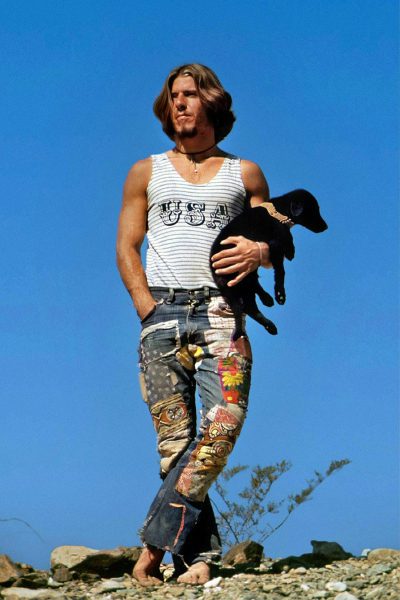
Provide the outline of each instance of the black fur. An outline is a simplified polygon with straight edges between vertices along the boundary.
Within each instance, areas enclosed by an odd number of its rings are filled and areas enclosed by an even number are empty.
[[[285,258],[290,260],[294,259],[295,250],[291,233],[288,225],[284,224],[271,216],[264,205],[246,210],[235,218],[223,228],[215,240],[212,246],[210,257],[219,252],[233,246],[221,245],[220,242],[228,237],[241,235],[251,240],[269,243],[270,258],[274,271],[274,288],[276,301],[280,304],[284,304],[286,297],[284,283],[285,273],[283,264]],[[236,286],[228,287],[227,282],[235,276],[217,275],[212,268],[213,277],[217,286],[230,305],[235,317],[235,330],[233,336],[234,341],[244,335],[242,323],[242,314],[245,313],[264,326],[270,334],[274,335],[278,332],[275,324],[264,316],[258,309],[255,296],[258,295],[262,303],[267,306],[271,306],[275,303],[273,299],[261,286],[258,279],[257,270],[250,273],[240,282]],[[288,218],[296,224],[300,224],[317,234],[327,229],[327,224],[321,217],[317,200],[306,190],[298,189],[270,200],[277,211]]]

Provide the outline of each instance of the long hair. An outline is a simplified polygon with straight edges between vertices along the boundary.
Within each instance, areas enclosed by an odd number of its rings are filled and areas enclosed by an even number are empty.
[[[171,90],[174,80],[179,76],[191,76],[194,81],[201,100],[205,108],[207,116],[214,128],[215,134],[215,141],[218,143],[227,136],[232,129],[235,117],[231,109],[232,101],[231,95],[224,89],[215,73],[209,68],[200,64],[193,63],[180,66],[172,70],[168,76],[165,82],[161,92],[154,102],[153,109],[156,116],[160,121],[164,132],[174,141],[174,131],[171,118],[171,107],[172,103]]]

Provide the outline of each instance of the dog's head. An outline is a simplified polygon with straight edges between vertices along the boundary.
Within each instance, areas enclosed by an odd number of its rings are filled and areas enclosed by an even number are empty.
[[[316,233],[323,232],[329,227],[321,216],[319,206],[315,197],[308,191],[301,189],[296,189],[284,195],[271,199],[270,202],[278,213],[287,217],[294,224],[299,224]],[[276,215],[271,212],[272,217]]]

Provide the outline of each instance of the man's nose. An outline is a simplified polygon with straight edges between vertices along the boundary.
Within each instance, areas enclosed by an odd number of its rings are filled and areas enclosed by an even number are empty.
[[[175,100],[176,104],[176,108],[180,111],[185,110],[186,106],[185,97],[184,95],[179,95]]]

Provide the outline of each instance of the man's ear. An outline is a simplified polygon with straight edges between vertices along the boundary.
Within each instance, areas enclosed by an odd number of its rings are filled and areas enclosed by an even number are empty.
[[[293,216],[296,217],[300,216],[303,212],[304,208],[304,204],[303,200],[296,198],[298,199],[292,199],[290,205],[290,209]]]

